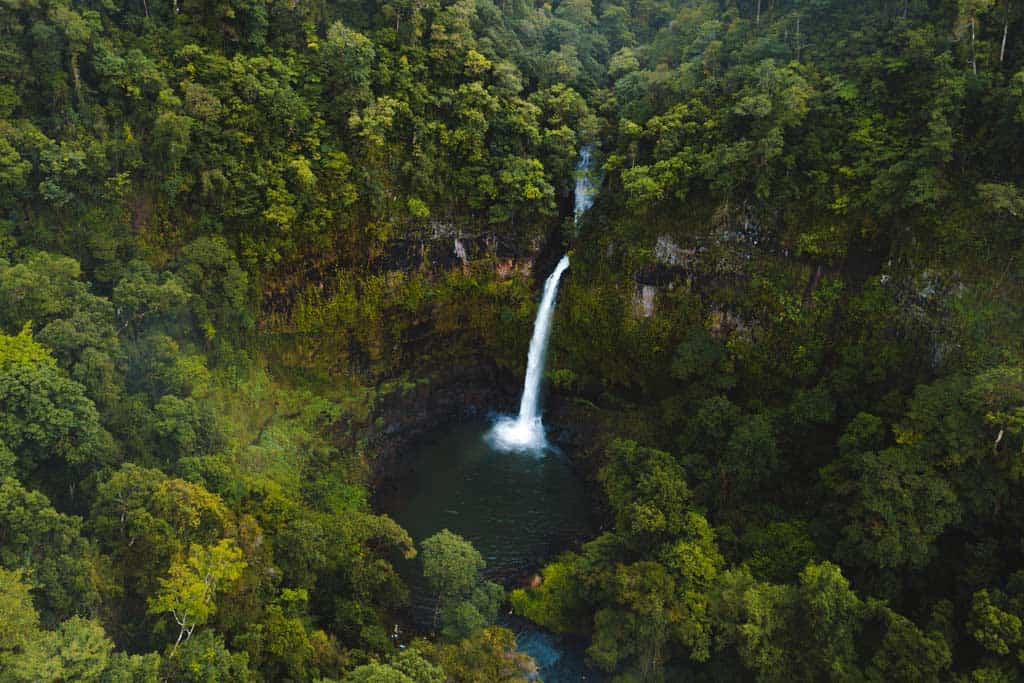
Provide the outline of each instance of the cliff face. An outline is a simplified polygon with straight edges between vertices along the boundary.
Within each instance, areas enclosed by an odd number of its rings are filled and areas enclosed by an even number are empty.
[[[472,263],[483,261],[493,261],[502,265],[499,275],[506,277],[513,274],[506,269],[512,264],[530,265],[541,248],[541,239],[535,238],[525,242],[508,238],[487,225],[456,219],[434,221],[407,230],[403,236],[389,241],[385,246],[382,254],[372,261],[371,271],[417,270],[423,269],[441,272],[457,267],[466,268]]]
[[[492,227],[453,219],[416,225],[384,243],[368,263],[327,265],[292,278],[291,284],[265,300],[264,325],[269,357],[285,373],[316,377],[328,385],[358,384],[372,397],[364,420],[335,425],[336,440],[342,447],[362,450],[373,459],[372,468],[379,477],[401,469],[408,446],[439,425],[484,415],[489,411],[512,409],[518,396],[539,286],[548,262],[561,256],[555,221],[529,229],[529,233],[553,235],[550,239],[535,237],[525,242],[504,237]]]
[[[375,477],[388,477],[407,465],[408,446],[443,424],[486,416],[489,411],[512,411],[519,396],[539,286],[564,250],[555,229],[527,244],[505,241],[493,230],[453,220],[430,222],[386,243],[377,257],[361,271],[339,270],[334,278],[300,292],[281,334],[288,348],[308,348],[306,357],[291,360],[330,378],[343,375],[375,390],[367,422],[337,426],[340,442],[363,445],[372,456]],[[584,453],[598,449],[612,421],[631,414],[629,405],[645,404],[678,385],[673,368],[675,348],[687,341],[695,327],[705,328],[716,344],[749,344],[765,310],[748,305],[753,281],[771,268],[786,270],[788,290],[810,309],[823,275],[758,240],[756,227],[730,230],[710,228],[698,238],[653,230],[640,248],[616,238],[617,224],[608,225],[598,206],[595,223],[582,225],[579,245],[560,297],[546,385],[547,409],[559,431],[552,436]]]
[[[374,404],[372,422],[352,434],[365,440],[374,456],[373,475],[376,480],[394,477],[415,464],[409,457],[413,446],[439,428],[449,424],[485,419],[491,412],[510,406],[515,399],[510,376],[481,358],[475,361],[456,365],[420,378],[417,382],[389,388]]]

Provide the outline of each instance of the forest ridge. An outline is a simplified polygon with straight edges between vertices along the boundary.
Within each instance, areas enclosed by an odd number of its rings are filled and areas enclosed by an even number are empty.
[[[1019,681],[1024,675],[1024,319],[1024,3],[1017,0],[501,0],[2,0],[0,29],[0,681],[318,681],[420,683],[527,681],[532,665],[495,620],[500,602],[547,630],[580,637],[589,664],[619,681]],[[552,416],[572,435],[576,464],[594,496],[601,533],[547,562],[533,588],[506,589],[483,579],[484,560],[463,538],[443,532],[420,544],[372,504],[375,484],[409,452],[396,434],[417,419],[446,420],[434,398],[471,385],[517,387],[543,272],[567,249],[573,254],[556,315],[548,378]],[[418,552],[438,604],[435,630],[398,651],[390,637],[411,596],[393,564]],[[571,217],[576,158],[592,146],[601,193],[578,226]]]

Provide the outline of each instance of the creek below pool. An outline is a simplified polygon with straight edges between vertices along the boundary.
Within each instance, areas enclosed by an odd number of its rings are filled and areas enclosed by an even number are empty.
[[[576,475],[566,454],[552,449],[542,454],[500,452],[493,449],[484,438],[491,424],[479,422],[448,427],[423,440],[409,460],[415,464],[406,474],[384,483],[377,493],[377,507],[405,528],[417,543],[445,528],[468,539],[487,561],[486,577],[508,586],[522,581],[556,555],[592,537],[591,505],[582,482]],[[584,667],[581,647],[507,614],[506,606],[499,622],[516,632],[518,648],[535,658],[545,683],[561,683],[602,680],[600,676]],[[397,569],[411,587],[411,621],[420,631],[429,632],[435,606],[418,559],[396,561]]]

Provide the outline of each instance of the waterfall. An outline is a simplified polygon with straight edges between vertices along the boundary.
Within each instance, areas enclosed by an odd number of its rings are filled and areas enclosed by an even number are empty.
[[[592,149],[589,145],[581,149],[579,158],[576,168],[576,175],[574,203],[574,219],[578,223],[583,214],[592,207],[596,191],[592,183],[591,177]]]
[[[569,257],[564,255],[546,281],[536,318],[528,354],[527,368],[519,412],[516,418],[505,417],[498,420],[489,434],[489,440],[495,448],[508,451],[542,451],[547,445],[545,431],[539,409],[541,384],[543,379],[546,355],[558,289],[562,276],[569,266]],[[575,189],[574,216],[576,223],[593,203],[594,190],[589,177],[591,161],[591,149],[585,146],[581,151],[577,169]]]
[[[546,444],[545,433],[539,411],[540,387],[543,377],[546,354],[557,292],[562,275],[569,266],[569,256],[563,256],[553,272],[546,280],[540,305],[536,317],[528,355],[528,361],[519,413],[515,419],[503,418],[496,423],[491,433],[493,445],[503,450],[542,450]]]
[[[558,287],[563,273],[569,266],[568,256],[563,256],[557,265],[555,270],[546,280],[542,298],[535,323],[528,355],[528,362],[518,420],[525,423],[531,423],[539,419],[538,410],[540,385],[543,378],[546,352],[550,335],[550,330]]]

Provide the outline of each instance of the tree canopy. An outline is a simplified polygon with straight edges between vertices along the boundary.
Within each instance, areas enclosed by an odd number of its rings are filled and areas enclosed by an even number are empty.
[[[1024,514],[1024,316],[1024,4],[1013,0],[596,0],[136,1],[8,0],[0,13],[0,615],[0,681],[510,681],[528,678],[531,666],[496,619],[509,587],[513,613],[582,642],[588,664],[622,680],[1011,681],[1024,676]],[[547,374],[549,415],[594,499],[595,534],[530,560],[527,575],[496,584],[471,543],[447,531],[416,539],[384,514],[384,490],[426,427],[515,396],[544,271],[565,252],[573,257],[558,309]],[[394,625],[409,618],[410,590],[397,567],[416,553],[437,604],[435,623],[397,650]],[[594,207],[576,220],[572,187],[582,173],[599,189]],[[575,169],[584,148],[594,166]]]

